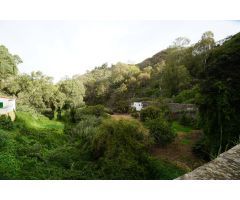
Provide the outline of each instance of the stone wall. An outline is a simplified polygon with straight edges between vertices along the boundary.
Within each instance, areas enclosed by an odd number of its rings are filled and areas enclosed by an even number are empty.
[[[170,111],[174,113],[185,112],[197,112],[197,107],[193,104],[188,104],[172,103],[168,103],[169,109],[172,110]]]
[[[186,116],[190,117],[195,119],[197,115],[198,110],[196,105],[192,104],[187,104],[173,103],[169,103],[167,104],[172,114],[173,119],[179,119],[185,112]]]
[[[184,175],[176,179],[177,180],[240,180],[240,144],[238,145],[237,145],[231,149],[221,154],[215,159],[196,169],[191,172]]]

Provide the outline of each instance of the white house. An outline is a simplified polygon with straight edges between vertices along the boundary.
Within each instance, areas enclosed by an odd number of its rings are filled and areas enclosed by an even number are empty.
[[[15,118],[16,102],[17,101],[13,98],[4,97],[0,96],[0,115],[9,115],[13,121]]]
[[[133,102],[131,106],[131,107],[136,109],[136,111],[141,111],[143,107],[143,103],[141,102]]]

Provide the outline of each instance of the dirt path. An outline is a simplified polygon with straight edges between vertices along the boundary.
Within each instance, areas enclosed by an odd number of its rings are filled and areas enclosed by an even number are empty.
[[[174,142],[164,147],[153,147],[151,152],[153,156],[172,162],[179,166],[189,170],[190,171],[204,164],[206,162],[202,160],[201,160],[195,156],[192,152],[192,147],[197,141],[200,137],[202,132],[198,130],[194,130],[190,132],[178,132]],[[113,113],[112,118],[117,120],[126,119],[134,119],[131,115],[125,114],[114,114]]]
[[[205,163],[205,161],[198,159],[192,152],[192,147],[197,140],[198,140],[201,135],[200,131],[196,130],[188,133],[182,132],[178,132],[178,136],[176,138],[174,142],[164,147],[154,147],[152,150],[152,154],[157,157],[173,162],[176,164],[189,170],[192,170],[200,166]]]
[[[124,119],[129,119],[127,120],[131,119],[134,119],[131,115],[127,114],[114,114],[112,115],[111,115],[113,119],[119,120]]]

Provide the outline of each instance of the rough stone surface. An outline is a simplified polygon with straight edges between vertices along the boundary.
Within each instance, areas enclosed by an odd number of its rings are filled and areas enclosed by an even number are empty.
[[[170,111],[174,113],[185,112],[193,112],[193,113],[197,112],[197,108],[196,105],[192,104],[188,104],[176,103],[168,103],[169,109],[172,110]]]
[[[238,145],[237,145],[231,149],[225,152],[220,155],[215,159],[196,169],[191,172],[184,175],[176,179],[177,180],[240,180],[240,144]]]

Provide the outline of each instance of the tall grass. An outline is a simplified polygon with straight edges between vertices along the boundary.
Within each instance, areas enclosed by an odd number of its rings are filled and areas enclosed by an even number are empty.
[[[183,132],[188,133],[192,131],[193,130],[192,127],[186,126],[181,125],[179,122],[175,121],[172,123],[172,129],[176,132]]]
[[[20,125],[20,126],[24,125],[26,129],[32,129],[42,131],[50,131],[61,134],[62,132],[63,134],[64,125],[63,123],[55,120],[50,120],[46,117],[42,115],[31,115],[30,113],[22,112],[17,112],[16,124]]]

